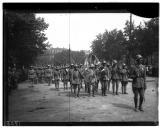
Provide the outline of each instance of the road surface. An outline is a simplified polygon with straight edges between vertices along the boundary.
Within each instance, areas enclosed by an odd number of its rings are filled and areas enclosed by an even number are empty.
[[[145,95],[144,112],[135,112],[134,109],[133,94],[131,88],[131,82],[128,83],[127,88],[128,94],[121,94],[121,93],[117,96],[112,95],[111,91],[107,92],[107,96],[103,97],[101,95],[100,84],[98,92],[95,97],[88,97],[83,88],[80,93],[80,98],[75,98],[70,94],[70,90],[64,92],[62,83],[60,83],[60,90],[56,91],[53,83],[50,87],[46,84],[37,84],[33,86],[35,87],[30,87],[28,81],[19,84],[17,90],[13,90],[9,96],[9,120],[15,121],[32,122],[100,122],[108,122],[112,121],[117,122],[152,121],[158,121],[158,87],[157,78],[147,78],[148,82],[147,83],[147,89]],[[121,92],[121,84],[118,91]]]

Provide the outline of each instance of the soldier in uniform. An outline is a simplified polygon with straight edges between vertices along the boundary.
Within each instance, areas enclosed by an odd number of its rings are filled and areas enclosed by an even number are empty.
[[[97,80],[96,79],[96,84],[95,91],[98,92],[98,87],[100,79],[100,71],[98,67],[98,64],[95,64],[95,72]]]
[[[86,92],[88,92],[89,84],[90,84],[89,81],[89,77],[90,73],[89,68],[85,68],[83,72],[82,73],[82,74],[84,77],[85,91]]]
[[[48,83],[48,86],[50,86],[52,79],[52,70],[50,65],[48,65],[48,67],[45,71],[46,78]]]
[[[103,61],[101,69],[100,82],[101,80],[102,89],[101,87],[102,91],[102,96],[106,96],[106,86],[108,86],[109,76],[109,70],[106,66],[106,61]]]
[[[73,86],[75,97],[79,97],[80,87],[81,89],[80,84],[80,83],[82,76],[82,75],[78,69],[78,66],[76,65],[75,64],[74,69],[71,75],[72,86]],[[77,89],[78,87],[78,91],[77,93]]]
[[[113,64],[111,73],[112,85],[113,95],[115,95],[115,85],[116,87],[116,95],[118,95],[118,91],[120,79],[120,72],[118,67],[117,62],[116,60],[113,60]]]
[[[90,95],[92,91],[92,96],[95,97],[94,92],[95,92],[96,82],[96,75],[94,70],[94,66],[95,65],[91,64],[89,72],[90,72],[89,75],[89,81],[88,92],[90,97]]]
[[[41,67],[41,80],[43,84],[45,81],[45,71],[44,67]]]
[[[54,76],[53,74],[54,77],[55,87],[58,91],[59,90],[59,86],[60,76],[60,72],[58,67],[57,66],[55,71],[54,72]]]
[[[82,75],[83,67],[82,69],[82,64],[80,64],[79,69],[79,70],[81,73]],[[82,83],[83,85],[83,79],[81,79],[80,83],[80,87],[83,88]]]
[[[40,83],[41,81],[41,71],[40,67],[37,67],[36,73],[37,75],[37,83]]]
[[[72,87],[73,89],[72,84],[72,79],[71,78],[72,74],[74,65],[72,64],[71,63],[69,70],[69,79],[71,92],[72,94]]]
[[[121,78],[122,90],[122,94],[128,94],[126,91],[126,87],[128,83],[128,72],[127,67],[125,63],[123,63],[122,66],[121,72],[122,80]]]
[[[134,98],[135,110],[137,112],[139,108],[140,111],[144,111],[142,107],[142,106],[144,99],[144,94],[146,87],[146,69],[144,65],[142,65],[142,57],[141,55],[137,55],[136,58],[136,65],[132,67],[131,76],[132,80],[133,79],[132,83],[132,87],[134,95]],[[138,96],[139,94],[139,107],[137,110]]]
[[[36,77],[36,73],[34,69],[33,70],[33,66],[30,66],[30,68],[28,72],[28,78],[31,82],[31,87],[33,87],[34,81]]]
[[[64,86],[64,90],[67,89],[68,89],[68,83],[69,75],[67,69],[67,67],[65,67],[63,68],[61,74],[62,72],[62,81]]]
[[[106,88],[108,92],[110,90],[110,86],[111,76],[111,72],[110,63],[108,62],[106,63],[108,74],[108,79],[110,80],[107,80]]]

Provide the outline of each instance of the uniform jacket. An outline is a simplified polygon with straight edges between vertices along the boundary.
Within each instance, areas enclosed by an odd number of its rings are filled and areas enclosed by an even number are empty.
[[[95,83],[97,80],[95,71],[92,69],[90,69],[89,72],[89,83],[91,84],[95,84]]]
[[[28,71],[28,77],[31,78],[35,78],[36,77],[36,73],[34,69],[32,69]]]
[[[53,76],[55,80],[59,80],[60,78],[60,72],[56,70],[55,70],[53,74],[55,74]]]
[[[72,85],[73,84],[80,84],[81,82],[81,81],[82,76],[79,70],[73,70],[71,76]]]
[[[52,77],[52,69],[46,69],[45,73],[46,77]]]
[[[100,75],[100,79],[101,81],[105,81],[110,79],[110,72],[108,67],[103,67],[100,73],[102,73]]]
[[[69,79],[69,74],[66,69],[63,69],[61,73],[62,75],[62,80],[64,81]]]
[[[146,70],[145,66],[141,65],[136,65],[132,67],[131,78],[133,79],[132,86],[138,88],[145,88],[146,86]]]
[[[128,73],[127,69],[123,69],[125,68],[121,69],[121,79],[122,77],[121,81],[126,82],[128,82]]]
[[[114,80],[120,80],[121,79],[120,72],[120,71],[117,65],[115,66],[113,66],[111,72],[111,79]]]

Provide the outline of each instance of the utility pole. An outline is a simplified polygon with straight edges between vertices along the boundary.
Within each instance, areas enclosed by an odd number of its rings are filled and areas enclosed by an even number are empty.
[[[70,42],[69,44],[69,67],[71,65],[71,61],[70,54]]]
[[[130,21],[129,34],[129,40],[130,46],[132,43],[132,35],[131,37],[132,31],[132,14],[130,12]],[[128,54],[129,60],[129,66],[131,63],[130,62],[132,53],[129,51],[129,56]]]

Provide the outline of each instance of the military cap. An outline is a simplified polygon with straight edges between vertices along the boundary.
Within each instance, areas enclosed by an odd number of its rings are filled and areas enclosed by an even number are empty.
[[[136,54],[136,60],[138,60],[142,59],[142,57],[139,53],[137,56]]]
[[[78,67],[77,63],[76,65],[75,63],[74,67]]]
[[[110,63],[108,62],[105,64],[108,66],[110,66]]]
[[[105,59],[102,63],[102,64],[106,64],[106,63]]]
[[[113,63],[116,64],[117,62],[117,60],[113,60]]]
[[[124,67],[127,65],[124,63],[121,65]]]
[[[90,68],[94,68],[95,67],[93,63],[92,65],[91,63]]]

